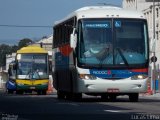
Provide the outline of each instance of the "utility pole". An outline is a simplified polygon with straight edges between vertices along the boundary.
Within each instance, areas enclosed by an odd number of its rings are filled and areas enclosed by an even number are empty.
[[[150,81],[152,82],[151,85],[153,84],[153,89],[155,94],[156,92],[156,65],[155,56],[156,58],[155,54],[156,48],[155,49],[154,47],[153,55],[154,59],[153,64],[153,76],[152,77],[154,78]],[[155,0],[153,0],[153,41],[155,41],[154,45],[155,43],[155,47],[156,47],[156,43],[155,32]]]

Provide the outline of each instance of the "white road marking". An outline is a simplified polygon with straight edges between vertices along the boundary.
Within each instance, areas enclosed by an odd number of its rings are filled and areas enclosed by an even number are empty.
[[[124,111],[116,110],[103,110],[106,112],[119,113]]]

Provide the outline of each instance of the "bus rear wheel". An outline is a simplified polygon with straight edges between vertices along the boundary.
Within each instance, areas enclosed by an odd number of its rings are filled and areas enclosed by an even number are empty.
[[[109,95],[109,100],[113,102],[116,101],[117,96],[113,94],[114,95]]]
[[[60,99],[64,99],[65,97],[65,93],[62,91],[57,91],[57,98]]]
[[[102,94],[101,97],[102,101],[108,101],[109,97],[107,94]]]
[[[130,102],[138,102],[139,96],[139,94],[137,93],[131,93],[130,95],[129,93],[129,98]]]

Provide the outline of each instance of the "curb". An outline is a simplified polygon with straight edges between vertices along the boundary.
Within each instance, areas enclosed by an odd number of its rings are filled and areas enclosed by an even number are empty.
[[[146,93],[147,94],[141,94],[138,96],[148,98],[160,99],[160,93],[156,93],[151,95]]]

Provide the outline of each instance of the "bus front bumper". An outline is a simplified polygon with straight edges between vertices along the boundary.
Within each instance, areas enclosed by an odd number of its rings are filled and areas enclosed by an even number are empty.
[[[79,86],[77,90],[77,92],[82,93],[145,93],[147,91],[147,87],[148,77],[147,79],[137,80],[132,80],[128,78],[127,79],[113,80],[95,79],[97,80],[87,80],[79,79],[78,82],[78,86]]]
[[[48,88],[48,84],[42,85],[23,85],[17,84],[17,90],[47,90]]]
[[[43,90],[48,89],[48,80],[16,80],[16,84],[17,90]]]

